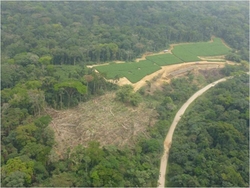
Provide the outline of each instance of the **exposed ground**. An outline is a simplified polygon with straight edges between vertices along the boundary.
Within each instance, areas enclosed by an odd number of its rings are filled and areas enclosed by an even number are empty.
[[[64,153],[68,147],[73,147],[79,144],[86,146],[88,142],[92,140],[99,141],[101,145],[106,145],[113,144],[120,146],[133,144],[136,140],[136,135],[141,134],[146,134],[144,132],[148,126],[153,126],[157,117],[156,110],[147,108],[145,103],[140,104],[139,107],[134,108],[123,104],[114,100],[116,94],[112,93],[107,94],[90,101],[80,104],[76,107],[71,109],[57,111],[52,109],[47,110],[53,119],[50,125],[53,129],[55,133],[56,146],[54,148],[59,155]]]
[[[135,91],[139,90],[142,86],[146,85],[148,80],[149,81],[151,82],[155,85],[161,85],[165,82],[170,82],[171,78],[179,76],[184,75],[193,70],[207,70],[215,68],[222,68],[224,67],[226,63],[231,64],[235,64],[231,62],[215,62],[203,61],[201,61],[197,62],[191,62],[187,63],[175,64],[161,67],[163,68],[157,71],[152,74],[146,76],[142,79],[136,83],[132,84],[128,79],[124,77],[122,78],[117,82],[116,83],[121,86],[127,84],[129,84],[133,86]],[[109,81],[114,82],[113,80],[109,80]]]

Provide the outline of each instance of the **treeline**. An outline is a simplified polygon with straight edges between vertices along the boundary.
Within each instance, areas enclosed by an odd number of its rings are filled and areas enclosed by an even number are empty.
[[[25,108],[32,114],[37,114],[45,105],[45,101],[49,106],[60,109],[77,105],[79,102],[88,100],[91,96],[103,94],[107,90],[117,89],[117,86],[109,82],[106,82],[103,75],[96,73],[93,69],[89,69],[84,66],[56,65],[51,65],[49,58],[42,57],[27,65],[7,64],[2,64],[1,95],[2,99],[1,104],[6,104],[16,108]],[[23,59],[23,62],[27,62],[27,59]],[[42,62],[43,58],[47,59]]]
[[[202,96],[190,107],[178,125],[173,138],[173,143],[170,151],[166,186],[175,187],[207,187],[211,186],[216,187],[249,187],[249,96],[249,76],[245,74],[235,77],[217,85]]]
[[[31,123],[31,118],[25,110],[13,109],[10,113],[3,115],[2,120],[4,125],[11,124],[8,135],[2,135],[1,160],[1,186],[8,187],[38,186],[59,187],[69,186],[80,187],[103,186],[107,187],[130,186],[150,186],[155,187],[158,174],[158,170],[160,155],[162,150],[161,143],[154,140],[147,140],[142,138],[133,149],[129,148],[124,148],[120,149],[115,146],[108,146],[101,148],[97,142],[90,142],[88,147],[79,146],[63,154],[64,158],[59,158],[59,156],[52,148],[54,141],[54,136],[53,131],[47,126],[51,119],[49,116],[43,116],[32,121]]]
[[[2,39],[1,43],[2,51],[2,63],[11,62],[18,63],[20,56],[27,59],[34,59],[49,55],[52,57],[52,64],[56,65],[61,64],[75,65],[82,62],[89,63],[95,63],[119,60],[130,61],[147,51],[157,51],[167,48],[171,43],[186,42],[209,41],[212,35],[222,38],[234,49],[232,53],[239,56],[242,60],[248,60],[249,44],[249,29],[248,25],[249,21],[249,2],[2,2]]]
[[[1,186],[9,186],[142,186],[148,186],[155,187],[158,176],[158,170],[163,141],[167,130],[166,124],[170,123],[171,119],[179,105],[191,95],[199,86],[187,86],[192,82],[193,76],[189,75],[189,81],[176,79],[170,86],[166,85],[162,94],[147,100],[164,101],[157,108],[161,121],[148,129],[149,140],[142,136],[133,149],[110,147],[99,148],[98,143],[90,143],[87,148],[79,147],[69,151],[61,160],[53,149],[54,139],[53,131],[48,127],[51,119],[46,112],[48,106],[57,109],[63,109],[73,107],[82,102],[111,90],[116,90],[117,86],[106,81],[102,75],[97,73],[92,69],[86,68],[86,64],[109,61],[120,60],[130,61],[146,51],[155,51],[166,48],[170,43],[209,40],[212,34],[221,37],[236,50],[241,59],[247,59],[241,55],[248,51],[248,2],[212,3],[157,2],[2,2],[2,17],[1,21],[2,33],[1,47],[2,51],[1,58],[1,136]],[[123,93],[118,92],[117,99],[136,105],[139,100],[138,95],[131,95],[123,100]],[[234,69],[229,66],[225,70],[224,74],[230,74]],[[148,105],[154,108],[154,103]],[[191,12],[196,9],[196,13]]]
[[[201,87],[208,83],[206,80],[214,80],[221,77],[225,74],[229,75],[233,73],[246,70],[243,66],[228,66],[222,70],[222,74],[217,76],[213,75],[207,78],[201,76],[197,77],[192,74],[188,74],[188,79],[184,78],[174,79],[171,83],[164,86],[163,91],[159,91],[152,95],[147,95],[143,89],[135,95],[140,93],[149,108],[156,108],[159,114],[160,120],[153,127],[148,127],[147,132],[138,136],[135,141],[135,146],[131,147],[118,148],[115,146],[105,146],[101,148],[98,143],[92,142],[85,148],[79,146],[73,149],[69,149],[67,153],[63,153],[62,157],[52,148],[54,144],[54,133],[48,125],[52,119],[46,115],[41,105],[39,116],[38,100],[34,97],[30,97],[33,91],[33,96],[40,92],[45,92],[41,89],[33,89],[38,83],[29,81],[25,83],[21,87],[17,85],[12,89],[5,89],[3,93],[9,90],[8,92],[18,92],[8,97],[8,95],[1,95],[5,101],[2,105],[1,117],[2,121],[1,126],[1,174],[1,186],[13,187],[14,186],[44,186],[48,187],[55,186],[72,186],[79,187],[102,186],[113,187],[123,186],[156,187],[158,178],[160,159],[163,149],[163,143],[169,126],[178,108],[196,91]],[[66,68],[68,75],[71,70]],[[123,97],[118,92],[117,97]],[[59,79],[67,79],[66,76]],[[56,87],[60,88],[58,82]],[[60,69],[61,73],[66,72]],[[67,107],[67,99],[65,104]],[[30,102],[32,98],[33,103]]]

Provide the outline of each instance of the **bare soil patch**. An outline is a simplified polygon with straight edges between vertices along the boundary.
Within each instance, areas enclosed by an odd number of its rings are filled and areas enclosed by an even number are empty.
[[[149,80],[151,83],[151,85],[154,84],[159,86],[165,82],[168,82],[173,78],[184,75],[191,71],[196,69],[199,70],[201,69],[206,70],[214,68],[222,68],[225,66],[226,62],[212,62],[204,61],[201,61],[197,62],[193,62],[177,64],[172,65],[164,66],[159,70],[151,74],[146,76],[142,79],[136,83],[133,84],[128,80],[124,78],[121,79],[116,83],[121,86],[125,84],[129,84],[133,86],[135,91],[139,90],[142,87],[146,85]],[[234,64],[235,63],[229,62],[226,63],[230,64]]]
[[[55,140],[57,144],[54,146],[54,150],[61,155],[69,148],[72,148],[80,144],[86,146],[88,142],[92,140],[99,141],[102,146],[112,144],[119,146],[135,144],[137,134],[146,134],[145,130],[149,126],[153,126],[157,118],[157,114],[155,110],[147,108],[146,104],[142,103],[136,108],[128,106],[114,100],[115,94],[113,93],[109,93],[105,95],[84,103],[80,103],[77,107],[71,109],[56,111],[52,109],[47,110],[53,119],[49,126],[55,131]]]
[[[202,60],[209,60],[212,61],[210,60],[215,61],[220,61],[225,60],[225,55],[223,56],[198,56],[198,58],[200,58]]]

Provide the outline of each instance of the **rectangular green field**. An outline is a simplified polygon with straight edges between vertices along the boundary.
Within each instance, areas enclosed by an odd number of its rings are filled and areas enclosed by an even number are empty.
[[[151,61],[155,63],[160,66],[164,66],[174,64],[183,62],[183,61],[174,55],[172,54],[160,54],[162,55],[158,55],[150,56],[146,57],[146,59]]]
[[[124,75],[130,82],[135,83],[139,81],[146,76],[151,74],[161,69],[159,66],[155,66],[151,67],[143,67],[139,69],[128,71],[127,72],[123,72]]]
[[[225,55],[229,53],[230,51],[230,49],[225,46],[222,42],[221,39],[215,38],[213,42],[208,42],[206,43],[204,42],[187,45],[183,45],[183,47],[191,53],[197,56],[210,56]]]
[[[184,62],[200,61],[199,60],[198,56],[212,56],[225,55],[229,53],[230,49],[223,44],[220,38],[214,38],[212,42],[204,42],[185,44],[175,46],[172,52],[174,54],[163,54],[159,55],[147,56],[146,59],[138,62],[137,63],[133,62],[106,65],[94,67],[101,73],[105,74],[107,79],[113,79],[117,76],[121,77],[125,77],[133,83],[137,82],[146,76],[162,68],[159,66],[164,66]]]
[[[186,62],[191,61],[196,61],[200,59],[196,56],[212,56],[225,55],[229,53],[230,51],[230,49],[223,44],[220,38],[215,38],[214,37],[213,42],[201,42],[188,44],[184,44],[176,46],[174,48],[172,51],[173,54],[181,59]]]
[[[135,83],[142,79],[144,77],[156,71],[161,69],[161,67],[148,60],[142,60],[144,61],[140,61],[137,63],[133,62],[114,64],[99,66],[94,67],[100,72],[106,74],[106,78],[110,79],[114,79],[117,75],[120,77],[126,77],[130,82]]]
[[[184,47],[182,45],[178,45],[177,47],[176,45],[172,51],[174,55],[175,55],[183,61],[186,62],[199,61],[200,59],[196,56],[198,55],[195,55],[189,52],[189,50],[188,50]]]
[[[124,77],[123,72],[129,71],[137,68],[135,64],[131,62],[127,63],[115,64],[106,65],[98,66],[96,66],[95,69],[100,72],[106,74],[106,78],[109,79],[113,79],[118,75],[120,77]]]

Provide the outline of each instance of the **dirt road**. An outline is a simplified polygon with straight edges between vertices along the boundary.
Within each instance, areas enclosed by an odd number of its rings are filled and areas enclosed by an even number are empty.
[[[165,176],[166,172],[167,164],[169,153],[171,146],[173,134],[177,124],[188,107],[195,99],[201,95],[206,91],[215,85],[221,82],[225,81],[229,78],[231,78],[232,77],[227,77],[222,79],[221,79],[214,82],[208,85],[201,89],[188,99],[186,103],[184,103],[184,104],[177,113],[171,125],[165,140],[164,143],[164,151],[163,155],[161,159],[160,170],[160,174],[158,182],[158,187],[164,187],[165,185]]]
[[[156,77],[160,77],[158,79],[153,82],[159,82],[166,81],[165,78],[178,70],[184,70],[184,72],[188,72],[191,67],[198,69],[204,69],[217,68],[221,68],[225,66],[227,64],[225,63],[234,65],[236,63],[230,62],[213,62],[203,61],[199,61],[199,63],[195,62],[191,62],[185,63],[175,64],[166,66],[162,66],[161,69],[151,74],[146,76],[139,81],[133,84],[126,78],[124,77],[119,79],[121,80],[115,83],[121,86],[127,84],[129,84],[133,86],[134,90],[135,91],[139,90],[142,86],[146,85],[147,82],[145,81],[149,81]],[[109,80],[110,82],[114,82],[113,80]]]

